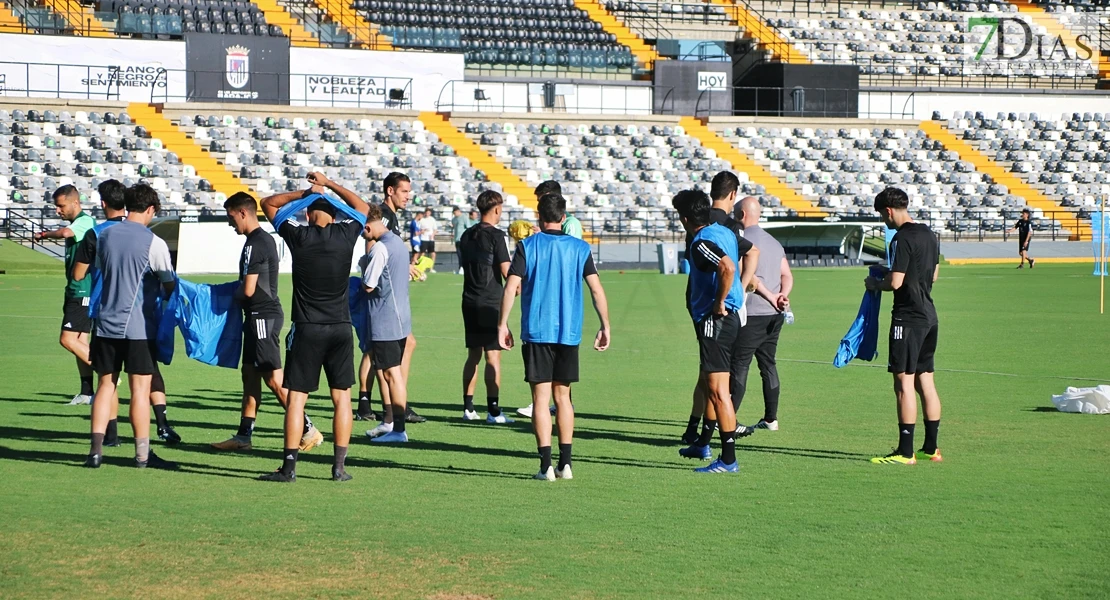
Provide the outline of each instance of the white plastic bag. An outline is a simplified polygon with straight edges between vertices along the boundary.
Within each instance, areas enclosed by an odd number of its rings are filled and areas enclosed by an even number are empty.
[[[1079,388],[1069,387],[1063,395],[1053,395],[1052,401],[1059,411],[1089,414],[1110,414],[1110,385],[1102,385],[1092,388]]]

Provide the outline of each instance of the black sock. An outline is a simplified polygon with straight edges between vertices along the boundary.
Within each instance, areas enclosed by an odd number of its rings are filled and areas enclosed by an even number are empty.
[[[298,460],[299,448],[294,448],[292,449],[285,449],[281,471],[284,474],[288,476],[295,473],[297,460]]]
[[[241,417],[241,421],[236,436],[242,438],[251,439],[255,424],[255,418]]]
[[[474,412],[473,395],[464,395],[463,398],[464,407],[464,411],[470,412]]]
[[[157,427],[159,429],[164,429],[167,427],[166,410],[166,405],[153,405],[153,411],[155,415]]]
[[[734,435],[735,435],[735,431],[726,431],[722,429],[720,432],[720,436],[722,447],[720,458],[721,461],[727,464],[732,464],[736,462]]]
[[[695,435],[697,432],[697,427],[701,417],[699,416],[691,416],[689,419],[687,428],[683,436],[684,437]]]
[[[572,444],[564,444],[560,443],[559,447],[558,470],[562,470],[566,466],[570,466],[572,453]]]
[[[304,414],[303,429],[302,436],[307,434],[312,427],[312,423],[310,418],[308,417],[307,413]]]
[[[405,415],[405,411],[398,411],[394,405],[393,415],[394,413],[393,431],[397,433],[404,433],[406,424]]]
[[[769,423],[777,420],[777,414],[779,402],[779,393],[780,389],[778,386],[771,388],[765,386],[764,390],[765,410],[764,420]]]
[[[924,444],[922,449],[925,453],[932,454],[936,453],[937,449],[937,439],[940,422],[939,420],[931,421],[925,419],[925,437]]]
[[[80,379],[80,394],[85,395],[91,396],[94,394],[93,387],[93,376],[81,376]]]
[[[538,452],[540,456],[540,472],[545,473],[552,466],[551,461],[551,445],[548,446],[538,447]]]
[[[369,416],[371,413],[370,399],[367,392],[360,392],[358,400],[358,404],[357,411],[360,416]]]
[[[93,433],[91,436],[91,440],[90,455],[102,455],[102,449],[105,436],[104,434]]]
[[[107,425],[106,432],[103,439],[113,443],[118,443],[118,419],[111,419]]]
[[[487,408],[490,416],[497,417],[501,415],[501,410],[499,406],[499,397],[493,396],[487,396]]]
[[[349,447],[334,445],[333,464],[333,474],[342,473],[345,471],[345,460],[347,456],[348,448]]]
[[[702,430],[699,438],[697,442],[697,446],[705,446],[710,444],[717,422],[714,420],[705,419],[702,426]]]
[[[914,456],[914,432],[915,424],[899,424],[899,443],[897,452],[904,457],[910,457]]]

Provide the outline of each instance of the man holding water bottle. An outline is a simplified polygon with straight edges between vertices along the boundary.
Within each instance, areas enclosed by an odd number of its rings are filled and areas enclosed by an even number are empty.
[[[738,217],[744,229],[744,238],[751,242],[759,251],[756,269],[756,293],[749,295],[747,302],[748,323],[740,329],[737,345],[739,353],[734,364],[731,380],[733,404],[738,412],[746,390],[747,379],[752,356],[756,358],[761,377],[765,409],[763,417],[753,428],[775,431],[779,429],[777,414],[780,394],[780,384],[776,362],[777,345],[782,325],[794,322],[789,303],[789,296],[793,286],[793,277],[782,246],[778,241],[759,226],[761,208],[757,198],[745,197],[738,205]]]

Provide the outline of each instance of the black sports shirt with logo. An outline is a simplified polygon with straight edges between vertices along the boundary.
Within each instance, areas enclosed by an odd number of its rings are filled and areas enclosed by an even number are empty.
[[[280,260],[275,242],[270,234],[262,228],[259,227],[246,236],[239,264],[240,282],[245,281],[247,275],[258,275],[254,294],[249,298],[245,298],[242,304],[245,313],[264,318],[272,318],[284,316],[278,295],[278,273]]]
[[[931,294],[934,274],[939,261],[939,243],[935,235],[927,225],[910,222],[902,225],[891,241],[891,252],[894,256],[891,272],[904,273],[905,277],[901,287],[893,292],[892,320],[901,324],[913,326],[931,326],[937,323],[937,317]]]

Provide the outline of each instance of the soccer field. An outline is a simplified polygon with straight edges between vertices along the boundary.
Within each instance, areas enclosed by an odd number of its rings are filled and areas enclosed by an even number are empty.
[[[602,271],[612,313],[613,345],[605,354],[582,349],[582,382],[576,385],[575,480],[550,483],[531,480],[538,463],[528,420],[502,427],[461,421],[461,277],[440,273],[413,287],[415,353],[409,401],[429,422],[410,426],[407,446],[371,447],[357,422],[347,465],[353,481],[331,482],[330,403],[322,393],[310,398],[309,412],[328,439],[324,446],[303,455],[296,485],[256,482],[254,478],[280,465],[281,419],[278,404],[267,394],[250,453],[217,453],[207,446],[232,434],[239,420],[239,373],[187,360],[180,343],[174,364],[165,368],[171,421],[185,440],[175,448],[156,443],[158,455],[182,464],[180,473],[134,470],[129,427],[121,420],[122,447],[108,449],[103,469],[80,468],[88,450],[88,407],[65,406],[79,387],[73,359],[57,343],[63,283],[60,265],[5,242],[0,252],[0,373],[0,546],[0,597],[309,598],[686,598],[690,597],[819,598],[1107,598],[1110,587],[1105,561],[1110,552],[1110,417],[1057,413],[1049,398],[1067,387],[1110,382],[1110,315],[1100,317],[1091,265],[943,267],[934,294],[941,322],[937,382],[945,409],[939,438],[946,462],[909,467],[870,465],[868,457],[887,453],[897,439],[892,383],[885,369],[885,335],[878,361],[834,370],[830,361],[860,302],[864,269],[798,270],[792,301],[797,323],[784,329],[779,351],[783,389],[779,432],[761,432],[737,442],[741,475],[697,475],[677,454],[697,367],[697,348],[683,302],[684,277]],[[501,404],[511,409],[529,402],[519,351],[506,354]],[[740,421],[753,424],[763,413],[755,366]],[[288,313],[290,280],[283,276],[280,289]],[[591,339],[597,321],[587,309],[586,337]],[[886,295],[882,332],[890,318]]]

